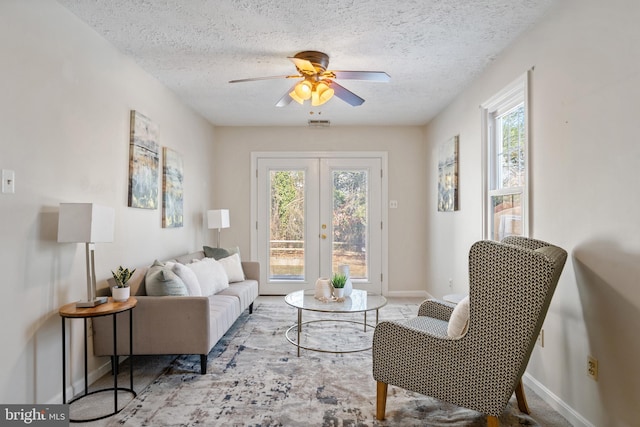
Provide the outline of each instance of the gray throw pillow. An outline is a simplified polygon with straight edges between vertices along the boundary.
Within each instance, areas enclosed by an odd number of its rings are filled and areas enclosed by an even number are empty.
[[[145,278],[145,286],[147,295],[152,296],[188,296],[189,294],[186,286],[179,276],[174,273],[171,267],[164,264],[156,260],[153,264],[147,271]]]
[[[234,254],[239,254],[239,247],[227,248],[215,248],[207,246],[203,246],[203,250],[205,254],[205,256],[209,258],[213,258],[217,260],[228,257]]]

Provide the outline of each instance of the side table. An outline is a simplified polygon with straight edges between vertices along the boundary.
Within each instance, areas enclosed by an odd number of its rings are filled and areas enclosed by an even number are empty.
[[[108,298],[108,302],[97,306],[88,308],[76,307],[76,303],[66,304],[59,309],[59,314],[62,319],[62,372],[63,404],[67,403],[70,404],[90,395],[103,392],[113,391],[114,395],[114,408],[113,412],[108,414],[89,419],[70,419],[69,422],[89,422],[109,417],[119,412],[118,407],[118,391],[125,391],[131,393],[135,398],[136,394],[133,388],[133,364],[131,359],[133,354],[133,309],[137,304],[137,299],[131,296],[127,301],[121,302],[114,302],[112,298]],[[87,339],[87,322],[88,318],[112,315],[113,321],[113,349],[114,355],[117,355],[117,341],[116,314],[130,312],[129,328],[130,387],[126,388],[118,387],[118,367],[114,365],[113,370],[114,383],[113,388],[107,388],[89,392],[88,387]],[[66,396],[66,318],[75,319],[83,319],[84,323],[84,379],[85,387],[84,394],[68,402]]]

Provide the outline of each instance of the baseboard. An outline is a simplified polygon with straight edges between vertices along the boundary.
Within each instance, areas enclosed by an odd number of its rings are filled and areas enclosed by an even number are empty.
[[[111,371],[111,363],[109,358],[105,363],[101,365],[96,369],[87,374],[89,386],[90,385]],[[82,376],[71,384],[67,384],[66,391],[67,400],[68,400],[84,392],[85,384],[83,374]],[[60,392],[45,404],[58,404],[62,402],[62,392]],[[120,356],[119,362],[121,362],[127,358],[126,356]]]
[[[543,400],[557,412],[569,421],[574,427],[596,427],[572,408],[532,376],[526,372],[523,376],[523,383],[530,388]]]
[[[386,296],[391,297],[396,297],[400,298],[404,297],[409,298],[417,297],[426,299],[428,298],[432,298],[430,294],[428,292],[424,291],[389,291]]]

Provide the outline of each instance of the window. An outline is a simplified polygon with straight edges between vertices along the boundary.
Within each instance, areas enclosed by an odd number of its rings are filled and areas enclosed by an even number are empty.
[[[527,86],[528,74],[525,74],[481,106],[483,123],[483,184],[484,190],[483,211],[484,235],[486,239],[499,240],[511,235],[528,236],[528,199],[528,107]]]

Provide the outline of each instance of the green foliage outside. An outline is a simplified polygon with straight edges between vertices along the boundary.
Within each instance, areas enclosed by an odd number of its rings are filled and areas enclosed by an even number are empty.
[[[364,171],[340,171],[334,173],[333,179],[334,187],[334,215],[333,219],[334,235],[334,242],[344,244],[343,250],[357,252],[362,251],[366,246],[366,231],[368,215],[367,208],[367,198],[368,194],[367,181],[367,173]]]
[[[333,199],[334,211],[333,222],[334,242],[341,244],[344,250],[361,251],[366,245],[365,239],[367,223],[367,173],[363,171],[339,171],[334,173],[333,181],[334,187]],[[304,173],[300,171],[274,171],[271,176],[271,240],[277,240],[300,241],[304,239]]]
[[[270,205],[271,274],[275,276],[302,276],[304,269],[302,261],[304,257],[304,249],[305,175],[303,171],[295,170],[271,171],[270,180],[271,207]],[[366,238],[368,222],[367,202],[368,194],[368,176],[366,171],[333,171],[333,216],[332,220],[333,236],[333,267],[344,263],[351,266],[352,277],[366,277]]]

